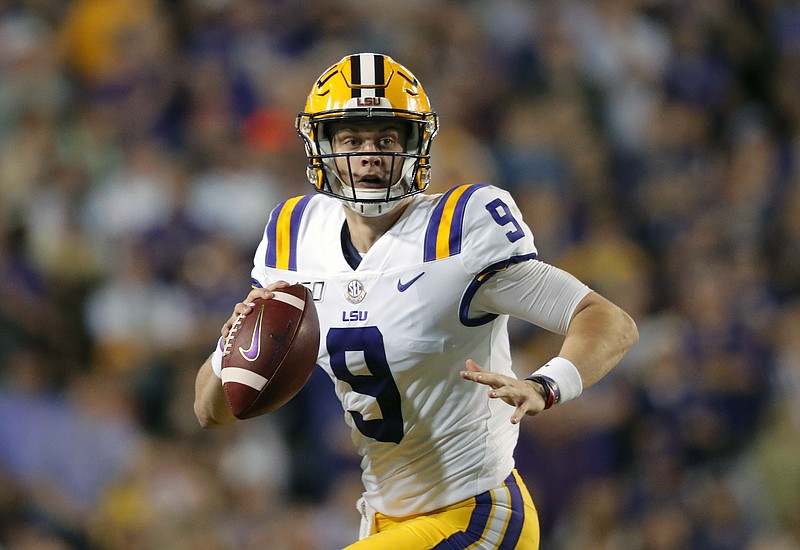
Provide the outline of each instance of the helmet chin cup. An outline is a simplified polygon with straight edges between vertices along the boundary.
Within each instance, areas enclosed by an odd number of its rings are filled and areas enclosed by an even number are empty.
[[[381,216],[389,212],[395,208],[401,203],[397,201],[374,203],[356,202],[351,200],[341,199],[344,205],[348,207],[351,210],[364,217],[376,217]]]
[[[338,191],[332,194],[353,211],[365,217],[376,217],[387,213],[399,205],[401,199],[409,195],[406,190],[407,186],[403,177],[388,189],[359,189],[350,184],[345,183],[337,174],[336,178]]]

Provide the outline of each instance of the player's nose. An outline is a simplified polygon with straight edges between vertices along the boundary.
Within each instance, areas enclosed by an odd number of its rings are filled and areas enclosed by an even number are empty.
[[[383,156],[380,152],[376,144],[368,141],[364,145],[362,149],[361,162],[362,166],[380,166],[383,162]]]

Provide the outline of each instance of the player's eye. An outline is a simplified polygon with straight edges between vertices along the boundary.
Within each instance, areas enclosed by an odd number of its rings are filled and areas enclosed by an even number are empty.
[[[383,149],[393,149],[397,148],[398,144],[398,140],[396,136],[384,136],[379,141],[379,146]]]
[[[356,148],[360,146],[360,140],[353,137],[345,137],[340,140],[341,146],[352,149]]]

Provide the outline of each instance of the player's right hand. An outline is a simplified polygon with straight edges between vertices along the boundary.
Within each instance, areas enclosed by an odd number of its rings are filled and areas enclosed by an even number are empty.
[[[270,284],[264,288],[253,288],[242,302],[237,303],[234,308],[233,312],[229,318],[221,328],[221,334],[223,339],[227,338],[228,334],[239,316],[240,315],[247,315],[253,311],[253,301],[257,298],[271,299],[275,296],[271,291],[290,286],[288,282],[281,280]]]

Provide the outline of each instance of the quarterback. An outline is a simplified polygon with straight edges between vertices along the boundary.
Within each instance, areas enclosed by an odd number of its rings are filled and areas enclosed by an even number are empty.
[[[251,293],[237,305],[221,332],[226,335],[237,315],[250,313],[254,297],[271,298],[273,289],[300,282],[312,290],[319,315],[321,335],[317,363],[331,378],[361,458],[364,493],[357,505],[362,515],[361,537],[349,549],[507,548],[534,549],[539,547],[538,518],[532,499],[514,466],[513,455],[521,419],[574,398],[613,368],[639,337],[634,323],[627,314],[566,272],[538,260],[533,237],[510,193],[488,184],[456,185],[443,194],[424,194],[430,180],[430,147],[439,125],[424,90],[410,70],[384,55],[363,53],[347,56],[321,74],[296,122],[308,156],[307,177],[317,193],[288,199],[272,211],[254,258]],[[518,380],[513,371],[507,329],[510,315],[565,336],[558,356],[541,366],[515,366],[531,376]],[[218,346],[197,374],[195,412],[202,427],[221,425],[235,420],[225,402],[219,377],[223,350]]]

